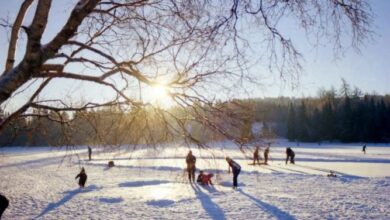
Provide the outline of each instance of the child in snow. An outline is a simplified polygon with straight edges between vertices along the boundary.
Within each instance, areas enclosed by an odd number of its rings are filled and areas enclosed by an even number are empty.
[[[287,148],[286,149],[286,156],[287,154],[286,161],[286,165],[289,159],[290,159],[290,163],[293,164],[295,164],[294,157],[295,159],[295,154],[293,150],[289,147]]]
[[[191,150],[190,150],[186,158],[187,169],[189,181],[191,184],[191,182],[195,182],[195,175],[196,165],[195,167],[196,161],[196,157],[193,155]]]
[[[213,185],[211,179],[213,176],[213,174],[212,173],[208,174],[204,174],[203,170],[202,172],[201,170],[200,173],[197,178],[197,182],[198,184],[207,185]]]
[[[79,186],[82,188],[86,187],[85,186],[86,180],[87,182],[87,177],[84,167],[82,167],[81,171],[75,178],[75,179],[79,178]]]
[[[260,165],[260,161],[259,150],[260,147],[257,145],[253,154],[253,165],[257,164],[256,163],[257,160],[258,165]]]
[[[237,182],[238,176],[241,170],[241,166],[230,158],[228,157],[226,157],[226,160],[229,166],[228,171],[230,174],[230,168],[232,169],[233,173],[233,189],[237,188],[238,184]]]
[[[0,220],[1,218],[1,217],[6,208],[8,207],[9,203],[8,199],[4,196],[1,193],[0,195]]]

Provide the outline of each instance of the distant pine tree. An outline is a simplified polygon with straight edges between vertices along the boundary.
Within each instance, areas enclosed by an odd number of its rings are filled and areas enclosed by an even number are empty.
[[[293,140],[295,140],[297,138],[296,133],[296,119],[294,107],[292,103],[290,103],[289,106],[287,120],[287,138],[292,141]]]

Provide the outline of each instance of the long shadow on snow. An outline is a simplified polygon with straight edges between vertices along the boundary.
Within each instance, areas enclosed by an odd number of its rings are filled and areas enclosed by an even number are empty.
[[[270,204],[264,202],[246,193],[239,189],[240,190],[236,190],[239,192],[243,195],[254,201],[256,205],[260,208],[264,210],[270,214],[274,216],[278,219],[283,220],[292,220],[297,219],[293,217],[293,216],[286,212],[282,210],[277,207]]]
[[[196,196],[200,201],[204,209],[210,217],[212,219],[217,220],[222,219],[226,219],[226,218],[222,209],[216,204],[215,204],[207,194],[203,192],[202,191],[196,184],[191,184],[191,186],[193,189],[196,195]]]
[[[51,157],[53,156],[42,157],[37,159],[25,161],[14,163],[3,165],[0,166],[0,169],[5,168],[21,166],[25,166],[28,165],[29,167],[30,168],[36,166],[45,166],[54,164],[58,163],[59,164],[63,161],[61,160],[70,155],[60,155],[62,156],[57,156]],[[86,155],[86,153],[80,153],[77,155],[81,156]]]
[[[125,165],[115,165],[115,167],[119,168],[138,169],[156,170],[161,171],[185,171],[185,167],[181,168],[180,167],[168,166],[143,166]],[[107,165],[105,164],[89,163],[88,165],[90,166],[103,167],[103,170],[106,171],[111,169],[113,168],[107,168]],[[203,169],[204,171],[209,172],[217,173],[218,171],[225,172],[225,169]],[[253,174],[253,171],[249,171],[241,170],[241,174]]]
[[[335,159],[311,158],[304,158],[296,157],[295,160],[299,162],[336,162],[355,163],[390,163],[390,159],[363,159],[359,158],[353,159],[349,158],[343,159]],[[280,161],[282,162],[286,160],[282,158],[281,158],[274,158],[270,161]]]
[[[334,157],[332,158],[318,158],[300,157],[296,157],[297,162],[298,161],[305,162],[335,162],[356,163],[390,163],[390,159],[377,158],[365,158],[355,157],[357,158],[352,157],[340,156],[329,155],[329,157]],[[127,158],[105,159],[93,159],[93,161],[102,161],[115,160],[119,161],[124,160],[156,160],[177,159],[184,159],[181,157],[150,157],[140,158],[136,157],[138,158]],[[226,158],[222,157],[201,157],[197,159],[210,160],[223,160]],[[280,161],[282,162],[286,160],[283,158],[272,158],[271,162],[272,161]],[[251,158],[237,158],[236,161],[246,161]]]
[[[291,173],[291,174],[298,175],[314,175],[309,172],[292,169],[292,167],[296,166],[308,169],[324,172],[324,174],[328,174],[330,170],[328,169],[317,168],[309,166],[304,165],[294,164],[288,168],[284,167],[276,167],[277,169],[290,171],[295,173]],[[337,171],[332,171],[335,173],[339,175],[337,179],[338,179],[344,182],[350,182],[354,180],[368,179],[366,178],[368,177],[363,177],[349,174]],[[268,168],[266,168],[275,171],[277,172],[275,173],[284,173],[274,169]]]
[[[119,183],[118,187],[140,187],[153,185],[157,185],[169,183],[169,181],[153,180],[149,181],[141,181],[127,182]]]
[[[57,202],[53,203],[49,203],[47,207],[37,216],[35,217],[37,218],[41,217],[51,211],[63,205],[70,200],[75,196],[80,193],[94,191],[94,190],[98,190],[101,188],[99,188],[95,185],[90,185],[84,189],[80,188],[73,190],[63,192],[63,194],[65,194],[63,198]]]
[[[25,161],[21,162],[14,163],[10,164],[2,165],[1,164],[0,169],[5,168],[21,166],[27,166],[27,164],[30,168],[36,165],[42,166],[51,165],[56,163],[60,163],[60,159],[66,157],[62,155],[63,156],[49,157],[43,157],[38,159]]]
[[[125,165],[115,165],[115,167],[121,168],[138,169],[147,169],[152,170],[169,171],[183,171],[184,169],[184,167],[182,168],[171,166],[143,166]],[[91,163],[87,164],[90,166],[102,167],[104,168],[103,171],[110,170],[110,168],[107,168],[107,164]]]
[[[313,175],[312,173],[298,170],[288,168],[284,167],[276,167],[279,169],[289,171],[300,174],[306,174]],[[323,170],[322,172],[324,172]]]
[[[349,180],[354,180],[365,179],[368,177],[363,177],[349,174],[337,171],[333,171],[337,174],[341,175],[343,177],[348,179]],[[329,170],[327,169],[318,168],[306,165],[300,165],[295,164],[295,166],[303,167],[304,168],[316,170],[318,171],[329,172]]]
[[[124,201],[123,198],[119,197],[114,198],[110,198],[106,197],[108,198],[99,198],[99,202],[103,203],[107,203],[111,204],[123,202]]]
[[[144,166],[122,165],[117,165],[114,167],[119,167],[133,169],[146,169],[150,170],[167,171],[182,171],[186,168],[182,168],[170,166]],[[268,166],[262,166],[262,167],[270,170],[275,172],[276,173],[284,173],[280,170],[287,170],[295,172],[295,174],[309,175],[313,175],[308,172],[301,171],[279,167],[272,168]],[[358,176],[345,173],[337,171],[334,172],[348,179],[348,181],[351,180],[364,179],[365,177]],[[299,166],[304,167],[308,169],[311,169],[321,171],[327,173],[329,172],[329,169],[325,169],[310,167],[311,166],[301,165],[296,164],[293,166]],[[107,165],[105,164],[96,164],[90,163],[89,166],[97,166],[104,167],[104,170],[108,170]],[[212,172],[217,173],[217,171],[224,171],[224,169],[205,169],[205,171],[209,171]],[[255,172],[249,171],[241,170],[241,174],[246,174],[251,175]],[[281,168],[278,170],[274,168],[276,168]]]
[[[146,156],[144,157],[127,157],[109,158],[97,158],[92,160],[97,161],[101,161],[118,160],[118,161],[125,160],[164,160],[168,159],[172,160],[183,160],[186,158],[182,156],[174,156],[150,157]],[[205,156],[201,156],[203,157],[198,157],[198,159],[204,159],[202,160],[209,159],[213,160],[216,159],[225,160],[225,157],[217,157]]]

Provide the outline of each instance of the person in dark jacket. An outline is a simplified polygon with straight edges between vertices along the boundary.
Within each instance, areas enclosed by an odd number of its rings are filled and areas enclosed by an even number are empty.
[[[366,153],[366,145],[363,145],[362,151],[363,151],[365,155]]]
[[[8,206],[9,205],[9,201],[4,195],[0,194],[0,220],[3,213]]]
[[[89,145],[88,148],[88,153],[89,161],[91,161],[92,151],[92,149]]]
[[[241,170],[241,166],[233,160],[231,158],[227,157],[226,156],[226,160],[229,166],[228,172],[230,173],[230,169],[232,169],[233,173],[233,189],[236,189],[238,186],[238,176]]]
[[[260,165],[260,161],[259,150],[260,147],[257,145],[255,148],[255,150],[253,154],[253,165],[257,164],[256,163],[257,160],[258,165]]]
[[[189,181],[191,184],[191,182],[195,182],[195,178],[196,162],[196,157],[193,155],[191,150],[190,150],[186,158],[187,169]]]
[[[203,182],[204,172],[201,170],[197,178],[197,182],[198,184],[202,184]]]
[[[286,149],[286,156],[287,154],[286,161],[286,165],[289,159],[290,159],[290,163],[293,164],[295,164],[294,157],[295,159],[295,154],[293,150],[289,147],[287,148]]]
[[[84,167],[82,167],[81,171],[75,178],[75,179],[79,178],[79,186],[82,188],[86,187],[85,186],[86,180],[87,182],[87,177]]]
[[[268,161],[269,151],[269,145],[264,151],[264,155],[265,165],[268,165]]]

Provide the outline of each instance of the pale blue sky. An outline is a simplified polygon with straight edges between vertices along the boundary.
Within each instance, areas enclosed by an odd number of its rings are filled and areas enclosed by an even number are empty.
[[[301,77],[301,86],[294,90],[282,85],[278,89],[266,90],[273,96],[283,95],[288,96],[309,96],[316,95],[319,88],[329,88],[334,85],[337,89],[341,84],[341,78],[343,78],[353,86],[356,86],[364,92],[376,92],[380,94],[390,94],[390,12],[390,1],[386,0],[371,0],[371,4],[374,15],[374,20],[373,29],[376,33],[373,41],[366,42],[360,49],[360,53],[356,53],[353,49],[348,50],[341,58],[334,58],[331,46],[321,46],[317,48],[306,47],[306,42],[298,42],[299,48],[304,55],[305,61],[303,64],[305,73]]]
[[[345,79],[353,86],[357,86],[364,92],[376,92],[380,94],[390,94],[390,72],[389,74],[390,64],[390,1],[386,0],[371,0],[372,9],[375,15],[374,19],[373,28],[376,33],[374,40],[366,42],[361,48],[360,54],[352,49],[348,50],[343,56],[335,59],[331,46],[326,45],[322,45],[316,48],[308,45],[302,34],[291,31],[291,37],[296,43],[297,47],[303,54],[305,60],[303,64],[304,72],[300,76],[300,86],[292,90],[289,83],[282,83],[276,74],[262,80],[262,83],[266,86],[259,88],[250,88],[249,96],[253,97],[286,96],[315,96],[320,88],[340,87],[341,78]],[[49,31],[45,33],[45,39],[49,39],[58,31],[59,25],[57,24],[64,22],[73,4],[77,0],[65,1],[55,0],[51,14],[51,18],[49,24]],[[62,92],[64,96],[71,91],[76,90],[80,90],[82,94],[87,100],[89,96],[104,96],[106,91],[71,82],[56,81],[48,90],[53,92],[53,94]],[[3,19],[8,15],[12,21],[21,1],[0,0],[0,14]],[[7,47],[7,34],[2,27],[0,31],[0,69],[3,70]],[[59,90],[57,86],[63,86],[67,85],[67,90]]]

